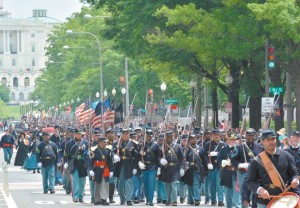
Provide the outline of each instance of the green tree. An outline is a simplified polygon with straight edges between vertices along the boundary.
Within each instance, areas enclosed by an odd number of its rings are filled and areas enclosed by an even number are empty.
[[[9,88],[4,85],[0,85],[0,99],[6,103],[8,103],[10,99],[10,92]]]

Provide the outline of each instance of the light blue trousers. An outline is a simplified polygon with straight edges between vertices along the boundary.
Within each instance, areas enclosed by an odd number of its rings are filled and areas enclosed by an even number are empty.
[[[78,174],[77,168],[72,174],[72,182],[73,194],[73,198],[76,199],[83,200],[84,191],[85,183],[85,177],[79,177]]]
[[[55,173],[55,169],[54,165],[53,165],[46,167],[42,167],[41,170],[43,182],[43,190],[46,191],[50,190],[50,189],[54,190],[55,179],[54,175]]]

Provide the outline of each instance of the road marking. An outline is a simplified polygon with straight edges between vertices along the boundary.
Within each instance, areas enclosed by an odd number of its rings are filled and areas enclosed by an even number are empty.
[[[34,201],[35,204],[43,205],[54,204],[56,203],[52,201]]]
[[[1,191],[3,195],[6,202],[8,208],[17,208],[17,206],[10,193],[8,193],[8,198],[2,189],[1,190]]]

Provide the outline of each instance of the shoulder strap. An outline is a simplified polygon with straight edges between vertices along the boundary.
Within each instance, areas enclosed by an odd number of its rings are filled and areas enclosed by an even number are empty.
[[[276,168],[273,164],[272,162],[267,155],[265,151],[264,151],[260,153],[260,156],[263,164],[272,182],[275,186],[279,188],[283,191],[285,187],[283,180],[278,172]]]

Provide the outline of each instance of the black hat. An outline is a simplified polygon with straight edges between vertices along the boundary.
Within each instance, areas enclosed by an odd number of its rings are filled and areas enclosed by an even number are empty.
[[[122,132],[129,132],[129,129],[125,128],[124,129],[123,127]]]
[[[299,131],[294,130],[291,132],[291,136],[298,136],[299,138]]]
[[[107,140],[101,133],[99,140],[99,142],[107,142]]]
[[[159,139],[164,139],[164,134],[160,134],[158,138]]]
[[[228,136],[228,139],[237,139],[240,137],[238,135],[234,133],[230,133]]]
[[[192,138],[197,138],[197,135],[195,133],[191,133],[190,135],[189,133],[189,139]]]
[[[97,135],[101,134],[101,132],[99,128],[95,128],[93,131],[93,134]]]
[[[131,131],[130,134],[130,136],[135,136],[136,134],[136,132],[135,131]]]
[[[140,131],[141,133],[142,129],[141,127],[137,127],[132,130],[134,131]]]
[[[153,130],[151,129],[146,129],[146,134],[149,135],[153,135]]]
[[[204,132],[204,134],[208,134],[213,132],[209,129],[206,129]]]
[[[256,134],[256,131],[252,128],[248,128],[250,129],[246,130],[246,135],[251,135]]]
[[[107,129],[106,129],[105,133],[108,133],[113,131],[114,130],[110,127]]]
[[[68,130],[68,132],[75,132],[75,128],[71,127],[69,127]]]
[[[42,131],[42,136],[49,135],[50,135],[49,132],[44,131],[43,133]]]
[[[200,133],[200,128],[198,127],[196,127],[193,129],[193,133],[198,134]]]
[[[166,132],[166,135],[172,135],[172,131],[170,130]]]
[[[61,126],[57,125],[55,125],[54,128],[61,128]]]
[[[261,137],[262,141],[264,139],[275,137],[276,139],[276,134],[273,130],[269,129],[262,131],[262,135]]]
[[[181,141],[182,140],[188,140],[188,136],[189,135],[186,134],[182,135]]]
[[[218,128],[214,128],[213,130],[212,128],[212,133],[216,134],[220,134],[220,130]]]
[[[82,132],[77,128],[75,128],[74,132],[77,133],[81,134]]]

